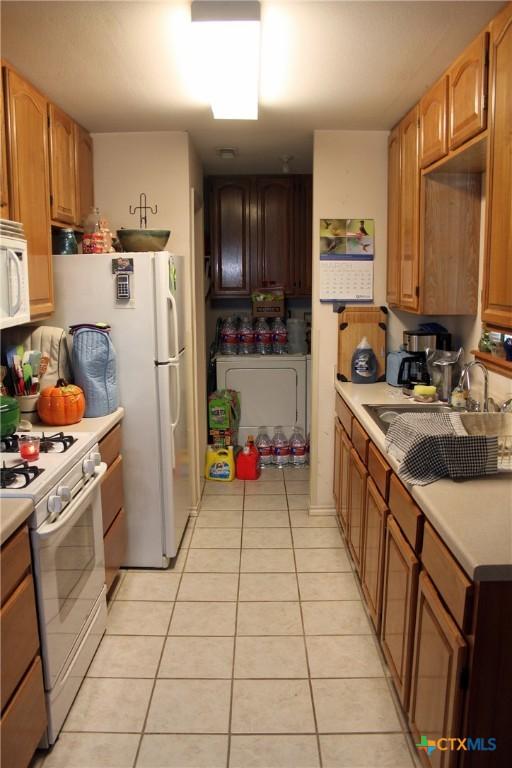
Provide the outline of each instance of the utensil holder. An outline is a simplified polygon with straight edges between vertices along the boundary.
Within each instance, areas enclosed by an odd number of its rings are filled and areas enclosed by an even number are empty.
[[[20,420],[26,420],[33,424],[38,422],[39,418],[37,410],[37,404],[39,397],[39,393],[35,394],[22,396],[16,396],[20,410]]]

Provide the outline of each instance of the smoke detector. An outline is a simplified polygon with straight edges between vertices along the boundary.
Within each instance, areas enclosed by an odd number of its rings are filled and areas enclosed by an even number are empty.
[[[216,152],[217,156],[224,160],[230,160],[235,158],[238,154],[238,149],[235,147],[220,147],[216,148]]]

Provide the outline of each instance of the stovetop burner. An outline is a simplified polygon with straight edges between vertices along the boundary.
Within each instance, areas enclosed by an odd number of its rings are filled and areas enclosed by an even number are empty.
[[[24,461],[10,467],[6,467],[5,461],[0,469],[0,488],[23,488],[28,486],[37,477],[44,471],[42,468],[29,464]]]
[[[77,438],[62,432],[56,433],[52,435],[47,435],[43,432],[40,436],[40,451],[44,453],[64,453],[75,443]],[[5,453],[19,453],[19,435],[15,434],[9,437],[2,438],[0,446],[0,452]]]

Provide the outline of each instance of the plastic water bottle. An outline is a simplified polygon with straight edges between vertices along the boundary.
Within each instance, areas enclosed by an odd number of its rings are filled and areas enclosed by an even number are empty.
[[[273,449],[272,442],[267,432],[266,427],[260,427],[256,438],[255,445],[258,451],[259,457],[259,464],[261,468],[263,468],[271,466],[273,462]]]
[[[281,468],[288,465],[290,449],[289,442],[281,426],[277,426],[274,431],[272,442],[273,458],[273,462],[276,467]]]
[[[239,331],[239,354],[247,355],[248,354],[255,354],[255,334],[250,316],[244,316],[241,320]]]
[[[220,347],[222,355],[238,355],[238,331],[235,317],[229,316],[224,322],[221,329],[221,334]]]
[[[272,350],[274,354],[286,354],[288,346],[288,332],[286,326],[281,318],[276,318],[273,325],[272,332]]]
[[[363,338],[356,348],[352,357],[352,382],[360,384],[377,382],[377,359],[366,337]]]
[[[299,467],[306,465],[306,440],[302,428],[296,425],[290,439],[289,444],[290,452],[289,463],[294,466]]]
[[[255,330],[255,342],[257,354],[272,354],[272,333],[265,319],[261,318],[257,320]]]

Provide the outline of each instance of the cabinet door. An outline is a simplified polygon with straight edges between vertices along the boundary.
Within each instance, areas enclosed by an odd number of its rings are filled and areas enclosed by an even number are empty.
[[[75,165],[75,126],[71,118],[53,104],[49,104],[48,112],[49,116],[50,146],[50,171],[51,209],[52,219],[59,222],[73,224],[76,219],[76,195],[75,182],[76,178]]]
[[[449,139],[450,149],[454,149],[483,130],[486,126],[487,114],[486,110],[487,76],[486,61],[487,57],[488,33],[483,31],[468,47],[452,66],[448,72],[449,84]]]
[[[388,142],[388,238],[387,261],[387,301],[390,306],[398,305],[400,298],[400,174],[401,164],[400,141],[400,129],[398,125],[391,132]]]
[[[422,98],[419,105],[419,116],[420,122],[419,133],[420,151],[419,149],[420,165],[423,168],[445,156],[448,151],[447,118],[448,104],[448,78],[445,74]]]
[[[444,607],[431,581],[423,570],[419,578],[418,602],[411,681],[410,724],[416,742],[424,735],[429,739],[452,738],[460,736],[460,724],[463,695],[461,684],[462,670],[466,655],[466,644],[455,623]],[[422,753],[423,763],[434,768],[448,768],[456,763],[457,753],[435,749],[430,755]]]
[[[418,310],[419,280],[419,176],[418,153],[418,105],[400,122],[401,173],[400,178],[400,253],[401,257],[400,266],[400,307],[414,311]]]
[[[9,183],[7,169],[6,122],[4,106],[4,96],[3,77],[0,77],[0,137],[1,147],[0,170],[0,217],[6,219],[10,219],[9,188]]]
[[[349,476],[350,454],[352,448],[352,444],[345,431],[342,429],[341,440],[341,463],[339,481],[339,519],[346,536],[348,537],[349,523]]]
[[[9,152],[11,177],[11,217],[23,223],[28,247],[29,284],[31,315],[32,319],[50,314],[53,310],[53,277],[52,270],[49,202],[50,196],[48,147],[47,101],[41,94],[11,70],[7,69],[7,89]]]
[[[211,206],[210,211],[212,268],[213,282],[213,295],[219,297],[236,296],[249,296],[251,290],[249,268],[249,258],[251,243],[250,212],[250,195],[251,185],[250,178],[219,178],[211,180]]]
[[[91,136],[82,128],[75,123],[75,139],[76,197],[76,216],[75,223],[79,226],[83,226],[85,220],[94,204],[93,167],[93,145]]]
[[[358,572],[361,573],[362,548],[362,531],[364,526],[364,522],[366,491],[366,486],[368,474],[364,465],[354,449],[352,448],[350,453],[349,468],[348,509],[349,526],[348,533],[348,545]]]
[[[335,417],[334,430],[334,459],[333,482],[333,494],[335,501],[335,506],[338,516],[340,513],[340,483],[341,461],[341,454],[342,428],[339,420]]]
[[[294,198],[294,205],[292,227],[293,242],[292,247],[293,277],[293,294],[297,296],[306,296],[311,297],[312,285],[312,177],[308,175],[293,176]]]
[[[295,290],[293,276],[292,249],[293,177],[256,177],[254,181],[254,195],[256,214],[256,246],[255,281],[258,287],[284,286],[286,292],[293,294]]]
[[[392,516],[388,515],[387,522],[385,557],[385,568],[383,590],[381,637],[382,648],[389,666],[394,684],[403,707],[407,710],[409,698],[412,650],[418,579],[419,563]]]
[[[512,7],[509,3],[491,25],[490,74],[490,127],[487,188],[487,229],[482,304],[482,320],[508,329],[512,329],[512,232],[511,228],[512,192],[512,136],[511,125],[512,103]]]
[[[366,491],[366,498],[365,517],[362,538],[362,549],[363,555],[361,571],[361,584],[371,618],[378,633],[380,629],[380,625],[382,602],[382,591],[384,564],[385,539],[386,521],[388,510],[386,503],[379,493],[372,479],[368,477]]]

